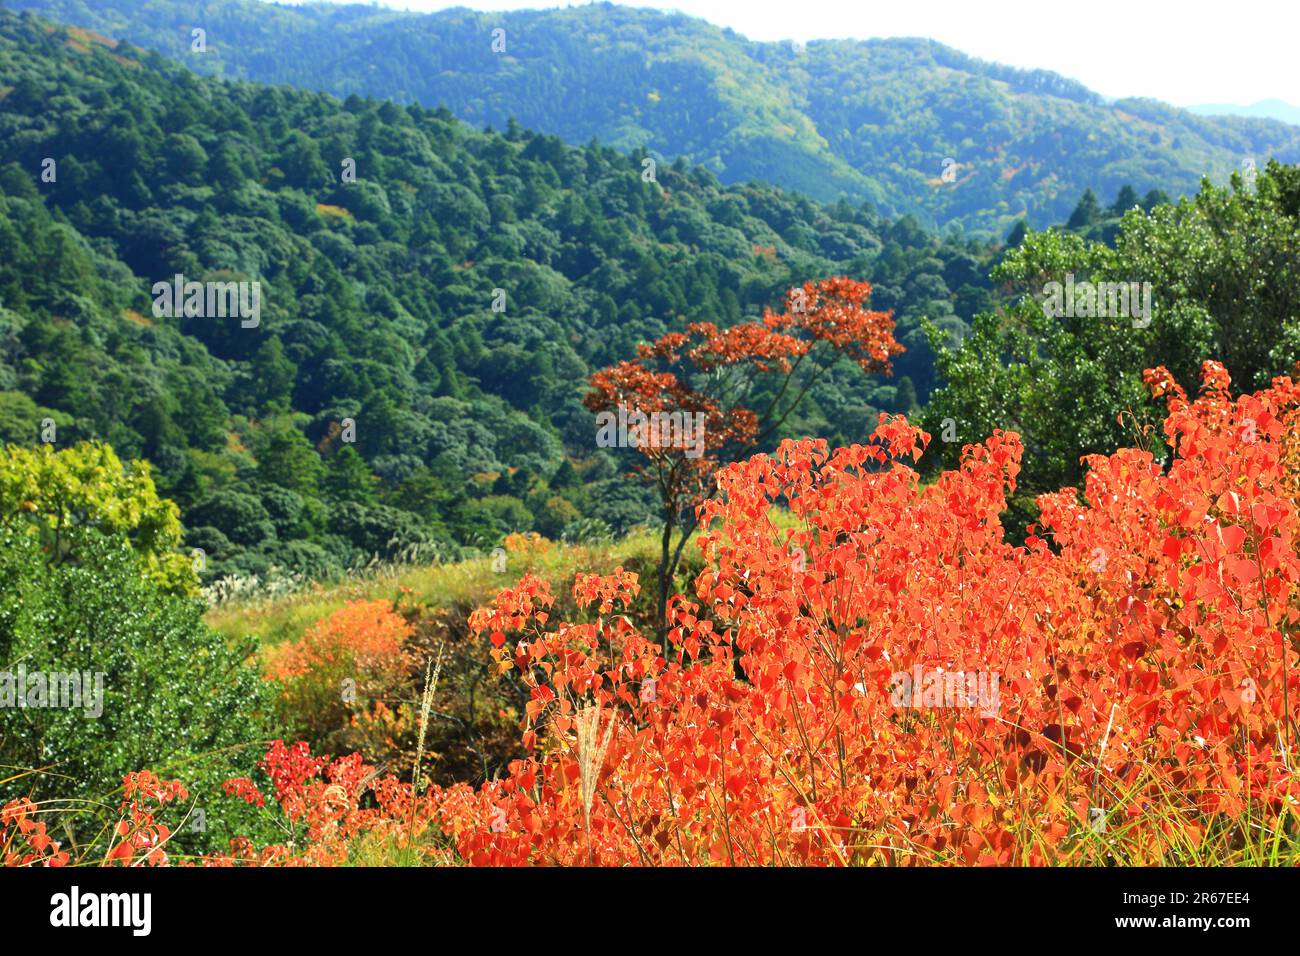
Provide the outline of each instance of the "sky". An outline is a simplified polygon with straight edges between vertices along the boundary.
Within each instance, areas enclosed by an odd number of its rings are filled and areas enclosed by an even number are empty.
[[[678,10],[730,28],[756,41],[915,36],[932,38],[979,58],[1019,67],[1049,69],[1079,81],[1105,97],[1150,96],[1179,106],[1208,103],[1250,104],[1263,99],[1278,99],[1300,106],[1300,75],[1295,44],[1300,28],[1300,0],[1092,0],[1065,3],[1060,0],[895,0],[883,3],[870,0],[674,0],[651,3],[633,0],[627,5]],[[580,5],[552,0],[463,0],[384,0],[382,6],[430,12],[457,5],[484,11]]]

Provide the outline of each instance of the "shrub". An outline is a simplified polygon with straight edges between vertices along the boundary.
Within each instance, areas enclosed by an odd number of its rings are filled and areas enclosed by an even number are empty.
[[[346,725],[353,707],[368,708],[372,701],[381,701],[403,682],[411,665],[404,645],[414,632],[410,624],[385,601],[353,601],[311,626],[298,640],[271,648],[266,652],[266,675],[282,684],[281,714],[285,727],[315,743],[328,746],[335,735]]]
[[[594,623],[555,624],[547,583],[527,576],[472,621],[494,644],[500,669],[517,671],[531,686],[523,737],[533,755],[512,765],[510,777],[479,788],[453,787],[437,796],[439,819],[469,863],[736,864],[1193,862],[1248,856],[1259,841],[1295,846],[1300,780],[1289,765],[1300,708],[1295,629],[1300,613],[1300,513],[1294,469],[1300,422],[1300,387],[1287,378],[1254,395],[1230,398],[1224,369],[1207,362],[1202,396],[1191,403],[1162,368],[1146,380],[1170,405],[1164,434],[1178,455],[1166,470],[1142,449],[1090,458],[1087,486],[1040,497],[1041,523],[1020,547],[1005,542],[999,517],[1015,484],[1022,450],[1017,436],[1002,432],[966,449],[959,467],[926,486],[900,459],[919,456],[927,437],[901,419],[882,421],[869,445],[829,451],[821,441],[794,442],[720,472],[720,496],[703,507],[705,570],[696,580],[696,602],[677,594],[671,605],[671,662],[616,609],[636,593],[635,576],[579,577],[573,593],[601,613]],[[787,505],[801,526],[784,532],[770,519],[778,502]]]
[[[26,796],[37,801],[58,797],[103,800],[115,790],[128,772],[151,768],[183,774],[193,785],[196,809],[203,811],[177,840],[176,849],[221,845],[248,826],[218,794],[217,784],[248,759],[247,748],[256,753],[268,736],[263,722],[272,700],[254,668],[246,665],[252,646],[229,646],[203,623],[200,603],[164,592],[141,572],[141,561],[121,538],[105,536],[87,528],[71,531],[77,561],[47,568],[32,537],[0,529],[0,658],[6,669],[0,677],[0,762],[10,768],[0,798]],[[44,674],[84,675],[79,706],[53,706],[53,685]],[[94,833],[102,819],[68,814],[67,824],[81,840]],[[22,706],[17,700],[20,667],[29,702],[44,700],[45,706]],[[36,675],[48,686],[38,693]]]
[[[491,783],[414,790],[353,756],[332,761],[275,741],[261,766],[280,808],[307,846],[242,847],[212,862],[339,862],[367,836],[390,841],[418,858],[476,864],[1020,864],[1253,862],[1300,859],[1296,818],[1300,779],[1290,765],[1300,707],[1296,626],[1300,618],[1300,385],[1283,377],[1256,394],[1230,398],[1226,371],[1207,362],[1201,396],[1191,402],[1163,368],[1147,373],[1148,386],[1169,404],[1164,436],[1175,457],[1166,466],[1141,448],[1090,458],[1086,487],[1039,496],[1040,522],[1019,546],[1005,540],[1000,518],[1016,485],[1022,448],[1017,435],[999,432],[965,449],[959,466],[926,485],[906,460],[919,458],[929,437],[901,419],[882,418],[869,444],[829,451],[823,441],[794,441],[718,472],[719,494],[701,508],[703,567],[691,598],[676,593],[670,603],[669,656],[623,612],[641,590],[635,573],[577,574],[572,590],[577,610],[559,604],[546,581],[528,574],[471,617],[471,631],[487,638],[498,675],[514,674],[528,689],[522,725],[525,756]],[[245,778],[227,781],[228,792],[252,805],[265,803],[260,786]],[[358,611],[359,621],[325,621],[325,631],[360,634],[379,609]]]

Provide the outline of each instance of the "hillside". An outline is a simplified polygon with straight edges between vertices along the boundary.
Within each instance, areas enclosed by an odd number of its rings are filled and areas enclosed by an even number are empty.
[[[935,238],[907,219],[894,223],[843,203],[829,208],[769,186],[721,186],[710,172],[678,162],[646,179],[641,160],[592,143],[580,150],[520,127],[478,133],[447,112],[197,77],[162,58],[100,36],[0,10],[0,334],[0,441],[35,444],[48,418],[60,446],[91,437],[153,464],[161,492],[180,503],[190,545],[207,553],[206,575],[267,575],[274,566],[318,577],[373,558],[455,553],[460,546],[491,546],[508,532],[536,530],[552,538],[617,533],[643,521],[652,509],[645,491],[623,478],[627,453],[596,448],[593,417],[581,404],[589,372],[632,355],[637,345],[697,319],[729,324],[773,304],[792,283],[841,272],[876,282],[873,305],[897,311],[900,338],[908,347],[890,384],[870,379],[849,363],[820,382],[785,434],[820,434],[837,443],[862,439],[879,410],[907,410],[932,387],[932,362],[918,324],[925,314],[957,334],[988,301],[989,246]],[[258,324],[159,312],[154,286],[189,281],[261,283]]]
[[[653,155],[703,164],[727,183],[761,179],[825,200],[869,201],[885,214],[912,213],[929,225],[953,223],[1000,236],[1022,216],[1037,228],[1064,220],[1086,187],[1110,196],[1123,186],[1190,194],[1204,175],[1221,182],[1250,157],[1262,168],[1268,158],[1300,161],[1300,129],[1267,119],[1198,115],[1147,99],[1105,100],[1075,82],[1050,72],[1019,70],[979,61],[933,41],[914,39],[816,41],[799,50],[788,43],[759,43],[692,17],[600,4],[556,10],[482,14],[459,8],[429,15],[320,4],[286,8],[245,0],[18,0],[10,4],[160,50],[200,72],[445,107],[472,124],[503,128],[510,118],[579,145],[594,137],[621,150],[644,148]],[[204,52],[194,52],[193,28],[204,29]],[[957,165],[945,180],[945,159]]]

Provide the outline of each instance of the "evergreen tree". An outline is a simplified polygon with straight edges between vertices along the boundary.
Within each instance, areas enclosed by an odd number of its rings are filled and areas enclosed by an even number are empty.
[[[1066,223],[1069,230],[1082,230],[1099,222],[1103,217],[1102,207],[1090,187],[1085,192]]]

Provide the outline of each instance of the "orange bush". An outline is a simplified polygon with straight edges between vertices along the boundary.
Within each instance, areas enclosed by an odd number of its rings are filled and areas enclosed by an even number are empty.
[[[292,730],[320,742],[344,724],[350,705],[381,697],[404,681],[410,666],[405,644],[413,632],[411,625],[386,601],[353,601],[312,625],[299,639],[267,650],[265,674],[284,685],[284,715]]]
[[[543,555],[550,551],[552,545],[551,541],[537,532],[531,531],[526,533],[514,532],[506,535],[503,542],[505,552],[526,556],[538,556]]]
[[[453,788],[440,795],[439,813],[463,857],[476,864],[931,863],[1004,864],[1097,861],[1118,850],[1129,861],[1174,862],[1212,832],[1230,835],[1244,818],[1291,819],[1300,790],[1293,768],[1300,697],[1295,665],[1300,579],[1294,475],[1286,467],[1300,391],[1288,378],[1255,395],[1230,398],[1224,369],[1207,362],[1202,396],[1190,403],[1162,369],[1148,374],[1154,391],[1168,397],[1167,435],[1178,456],[1166,469],[1141,450],[1093,457],[1083,498],[1073,488],[1041,497],[1042,524],[1021,548],[1005,543],[999,517],[1020,465],[1020,439],[1003,432],[965,450],[960,468],[926,487],[901,459],[918,456],[927,437],[901,419],[883,420],[871,443],[830,452],[818,441],[791,442],[719,473],[720,498],[705,504],[703,549],[712,566],[697,579],[697,603],[674,597],[672,639],[682,658],[670,664],[606,600],[596,623],[548,626],[545,582],[527,577],[473,621],[497,645],[500,668],[517,668],[533,687],[525,739],[535,752],[505,779],[479,789]],[[796,533],[778,533],[768,516],[781,501],[803,522]],[[634,582],[578,583],[588,604],[601,586],[627,595]],[[900,696],[901,675],[925,685]]]

